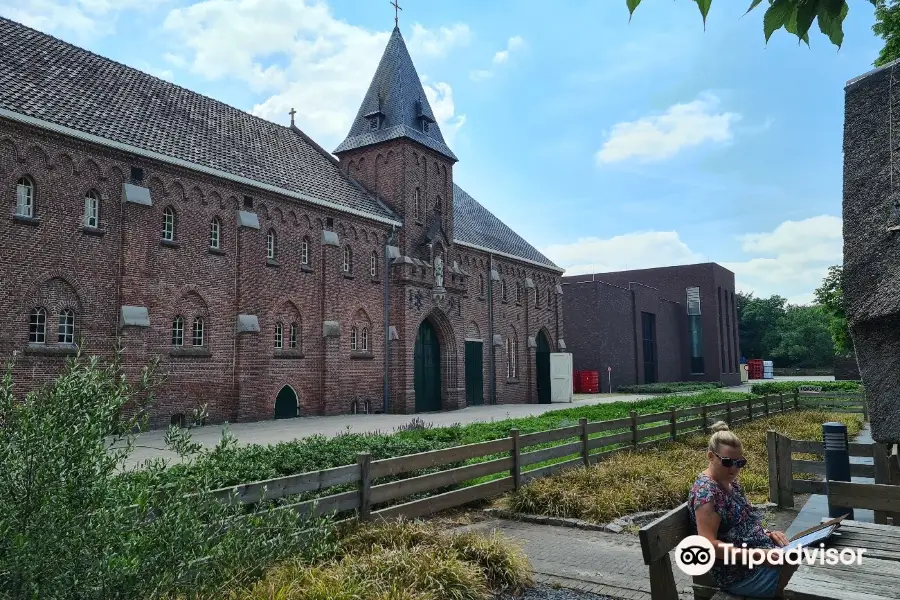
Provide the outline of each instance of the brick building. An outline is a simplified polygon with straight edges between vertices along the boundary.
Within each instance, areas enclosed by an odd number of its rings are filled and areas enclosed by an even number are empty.
[[[152,423],[163,426],[201,403],[208,403],[211,421],[243,421],[302,415],[348,413],[358,398],[394,413],[448,410],[472,404],[549,402],[549,351],[564,348],[558,268],[453,182],[455,157],[443,139],[399,29],[395,29],[349,133],[332,156],[293,124],[285,128],[5,19],[0,20],[0,188],[9,212],[0,222],[0,354],[13,360],[16,387],[24,391],[53,376],[78,344],[107,357],[119,337],[128,370],[134,374],[153,356],[160,356],[168,381],[157,393]]]
[[[735,300],[734,273],[714,263],[701,264],[563,277],[563,315],[570,328],[565,338],[573,355],[574,370],[600,370],[601,391],[609,391],[610,378],[613,391],[619,386],[658,382],[687,381],[720,381],[728,385],[738,385],[740,381],[738,322]]]

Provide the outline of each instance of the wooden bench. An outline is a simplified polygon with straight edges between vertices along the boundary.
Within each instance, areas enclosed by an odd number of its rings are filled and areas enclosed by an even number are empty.
[[[696,534],[696,530],[691,526],[687,501],[639,530],[639,536],[644,560],[649,569],[651,600],[679,600],[672,564],[669,553],[687,536]],[[755,598],[732,595],[718,589],[712,579],[711,574],[693,577],[694,599],[699,600],[760,600]]]

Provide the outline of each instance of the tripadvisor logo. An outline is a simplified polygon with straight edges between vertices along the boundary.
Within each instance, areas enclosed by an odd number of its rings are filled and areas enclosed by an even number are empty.
[[[820,564],[833,566],[838,564],[847,565],[860,565],[866,548],[825,548],[821,542],[818,547],[805,547],[801,545],[789,548],[748,548],[744,542],[739,549],[730,544],[725,544],[723,565],[744,565],[751,569],[766,563],[780,565]],[[675,548],[675,562],[685,574],[695,577],[705,574],[710,571],[715,561],[715,548],[707,538],[697,535],[692,535],[683,539]]]

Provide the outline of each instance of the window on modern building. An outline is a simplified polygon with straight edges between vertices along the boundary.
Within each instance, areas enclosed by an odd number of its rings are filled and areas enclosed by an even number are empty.
[[[172,345],[176,347],[180,347],[184,345],[184,319],[180,316],[176,316],[173,321],[172,326]]]
[[[210,224],[210,238],[209,245],[211,249],[220,249],[221,245],[221,221],[217,218],[213,218]]]
[[[74,344],[75,314],[73,310],[69,309],[63,309],[58,316],[58,343],[63,344]]]
[[[29,321],[29,342],[31,343],[42,344],[46,342],[46,311],[42,308],[38,307],[31,310]]]
[[[350,334],[350,341],[351,351],[356,351],[358,344],[358,331],[356,327],[352,327]]]
[[[377,253],[373,250],[371,254],[370,261],[370,276],[374,279],[377,275]]]
[[[193,323],[192,336],[192,345],[196,347],[203,347],[205,344],[205,334],[204,321],[202,317],[196,317]]]
[[[267,259],[274,260],[276,256],[276,246],[277,242],[276,235],[275,231],[270,229],[267,234]]]
[[[166,241],[174,241],[175,237],[176,215],[174,208],[170,207],[165,208],[163,212],[163,222],[162,239]]]
[[[369,331],[368,327],[363,327],[361,331],[361,350],[365,352],[369,351]]]
[[[690,287],[686,289],[687,310],[689,330],[691,374],[705,374],[703,346],[703,337],[701,317],[700,287]]]
[[[28,176],[23,176],[18,180],[16,190],[16,215],[30,218],[34,216],[35,190],[35,185],[32,179]]]
[[[414,194],[414,216],[415,220],[420,220],[422,212],[421,209],[421,192],[420,188],[416,188]]]
[[[309,265],[309,238],[304,237],[301,242],[301,252],[300,254],[301,264],[305,265]]]
[[[274,346],[276,350],[281,350],[283,347],[283,326],[280,321],[275,323],[275,329]]]
[[[348,274],[352,272],[352,250],[349,246],[345,246],[343,253],[343,261],[342,268],[343,272]]]
[[[292,323],[290,326],[289,335],[289,348],[293,350],[298,349],[298,327],[296,323]]]
[[[84,201],[84,213],[83,226],[94,228],[99,228],[99,218],[100,196],[96,191],[92,190],[86,194]]]

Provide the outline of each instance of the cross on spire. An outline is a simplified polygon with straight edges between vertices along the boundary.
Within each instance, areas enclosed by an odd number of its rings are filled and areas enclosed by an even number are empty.
[[[289,112],[289,114],[291,118],[291,126],[294,126],[294,117],[296,113],[295,109],[292,106],[292,108]]]
[[[404,9],[402,9],[399,5],[397,1],[398,0],[393,0],[392,2],[388,2],[395,8],[395,27],[399,26],[398,25],[399,17],[399,11]]]

